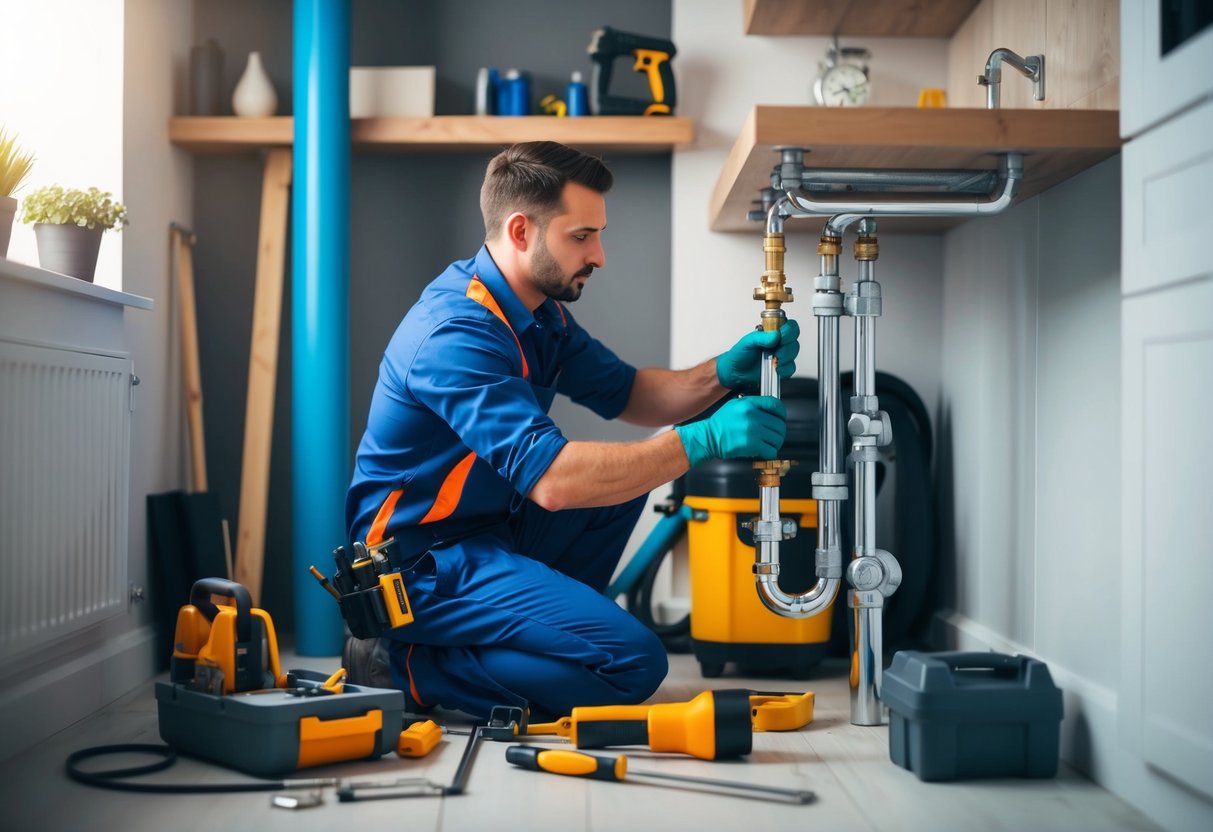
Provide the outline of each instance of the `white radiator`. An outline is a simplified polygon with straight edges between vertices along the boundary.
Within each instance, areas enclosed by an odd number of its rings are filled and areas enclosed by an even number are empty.
[[[128,490],[131,407],[131,364],[130,359],[0,340],[0,663],[126,610],[128,600]]]

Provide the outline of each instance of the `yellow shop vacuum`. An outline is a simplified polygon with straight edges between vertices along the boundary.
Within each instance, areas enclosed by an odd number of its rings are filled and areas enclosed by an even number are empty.
[[[757,594],[752,566],[756,560],[752,534],[743,524],[759,515],[760,505],[754,471],[748,460],[714,460],[698,465],[684,476],[683,503],[703,518],[687,524],[690,579],[690,645],[705,678],[718,677],[728,662],[735,662],[743,672],[784,672],[795,676],[807,673],[825,656],[831,633],[831,607],[806,619],[783,618],[765,607]],[[781,542],[779,587],[790,594],[804,593],[816,583],[815,566],[817,503],[812,498],[811,478],[818,465],[818,415],[816,411],[816,381],[812,379],[786,379],[783,396],[788,410],[788,437],[780,456],[795,463],[780,485],[780,516],[798,521],[797,537]]]

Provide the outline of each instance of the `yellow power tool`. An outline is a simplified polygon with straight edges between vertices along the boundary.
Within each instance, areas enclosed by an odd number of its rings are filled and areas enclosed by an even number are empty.
[[[676,104],[676,89],[670,62],[676,53],[674,44],[669,40],[624,32],[606,26],[594,32],[588,51],[594,63],[591,75],[590,96],[591,112],[596,115],[672,115]],[[610,89],[615,59],[628,56],[633,59],[633,71],[646,73],[652,99],[648,101],[610,94]]]
[[[219,578],[205,578],[196,582],[191,589],[190,603],[180,609],[176,625],[170,671],[171,681],[207,693],[220,695],[287,686],[287,676],[281,672],[276,635],[271,618],[264,610],[252,607],[251,596],[242,584]],[[220,605],[215,603],[216,596],[224,601]]]

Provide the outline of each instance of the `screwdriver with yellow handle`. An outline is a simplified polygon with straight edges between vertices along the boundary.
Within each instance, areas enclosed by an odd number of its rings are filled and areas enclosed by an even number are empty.
[[[623,781],[627,779],[652,778],[705,787],[716,793],[726,793],[758,799],[781,800],[801,804],[813,801],[816,797],[812,791],[725,780],[628,769],[626,756],[603,757],[564,749],[543,749],[531,746],[515,745],[506,749],[506,761],[528,770],[603,780]]]

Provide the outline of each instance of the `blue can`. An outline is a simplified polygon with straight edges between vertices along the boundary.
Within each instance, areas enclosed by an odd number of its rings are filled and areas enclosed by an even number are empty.
[[[588,90],[582,79],[582,74],[576,71],[572,73],[571,80],[566,89],[567,111],[567,116],[589,116]]]
[[[530,80],[529,75],[516,69],[510,69],[502,80],[498,100],[499,104],[498,111],[499,115],[521,116],[530,114]]]

